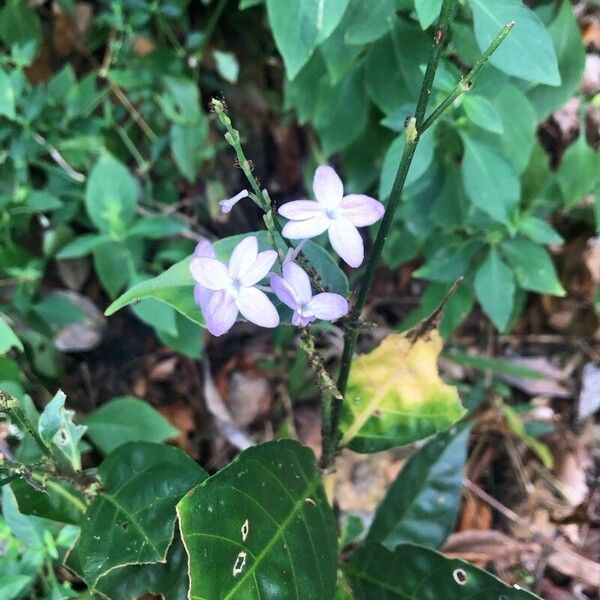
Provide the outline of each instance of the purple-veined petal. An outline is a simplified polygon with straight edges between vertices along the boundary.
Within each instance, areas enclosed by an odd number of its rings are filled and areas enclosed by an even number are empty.
[[[345,298],[338,294],[325,292],[315,295],[310,302],[308,307],[318,319],[325,320],[333,320],[338,319],[347,314],[349,309],[348,302]]]
[[[273,328],[280,324],[279,315],[275,307],[266,295],[261,291],[251,287],[244,287],[239,290],[237,301],[237,306],[242,315],[249,321],[254,323],[262,327]]]
[[[357,229],[349,220],[342,218],[333,220],[329,228],[329,239],[332,246],[336,253],[350,266],[356,268],[362,263],[364,256],[364,248],[362,239]]]
[[[190,265],[190,271],[195,280],[204,287],[213,290],[221,290],[226,288],[231,284],[231,279],[228,274],[227,269],[221,262],[214,258],[202,257],[196,257],[191,260]]]
[[[324,213],[318,215],[302,221],[288,221],[283,228],[282,235],[290,239],[301,239],[314,237],[326,231],[331,221]]]
[[[322,165],[317,168],[315,174],[313,182],[313,191],[318,202],[328,209],[332,209],[336,207],[341,203],[343,196],[343,183],[333,168],[326,165]]]
[[[215,258],[216,256],[212,245],[208,239],[202,238],[196,246],[194,253],[194,257],[204,257]]]
[[[265,277],[266,277],[277,258],[277,252],[273,250],[269,250],[258,253],[256,260],[245,272],[240,273],[240,281],[243,286],[248,287],[257,283]]]
[[[296,295],[295,291],[289,283],[281,275],[272,275],[270,279],[270,285],[272,290],[279,299],[290,308],[295,309],[299,306],[299,300]]]
[[[368,196],[359,194],[351,194],[344,197],[338,209],[339,213],[357,227],[369,226],[381,219],[385,211],[384,205],[380,202]]]
[[[294,290],[301,304],[306,304],[312,299],[312,291],[309,277],[305,271],[297,264],[291,261],[285,261],[282,268],[284,277]]]
[[[234,324],[238,314],[238,308],[234,297],[229,291],[217,291],[212,294],[203,312],[207,328],[214,336],[219,336],[227,332]]]
[[[194,287],[194,299],[196,303],[200,308],[203,314],[209,301],[214,292],[204,287],[197,283]]]
[[[243,190],[231,198],[224,200],[220,201],[219,205],[223,213],[229,213],[232,209],[240,200],[249,196],[248,190]]]
[[[278,210],[279,215],[291,220],[305,220],[323,213],[324,207],[317,202],[309,200],[299,200],[295,201],[292,201],[282,205]]]
[[[229,261],[228,270],[229,274],[232,279],[238,279],[253,265],[257,258],[258,252],[258,243],[256,237],[252,236],[249,236],[240,241],[233,250]]]

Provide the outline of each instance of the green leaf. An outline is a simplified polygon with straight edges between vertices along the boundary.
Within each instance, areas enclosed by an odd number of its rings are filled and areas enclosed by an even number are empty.
[[[142,218],[135,223],[127,232],[128,237],[142,237],[152,239],[158,239],[173,236],[188,230],[185,224],[179,220],[165,215],[155,215]]]
[[[115,237],[121,237],[125,234],[127,225],[133,220],[139,192],[137,182],[122,163],[110,155],[104,155],[95,164],[88,179],[85,195],[85,202],[87,213],[92,221],[102,233],[108,233]]]
[[[484,371],[488,370],[494,373],[528,379],[543,379],[547,376],[543,373],[502,359],[488,357],[464,352],[454,348],[444,352],[443,356],[447,359],[470,368]]]
[[[345,36],[345,42],[352,45],[364,45],[377,40],[387,33],[392,27],[395,17],[395,0],[380,0],[374,3],[366,2],[362,0],[351,0],[347,13],[349,18],[347,30]]]
[[[195,124],[182,124],[175,123],[171,126],[170,133],[170,147],[177,166],[182,175],[184,175],[189,182],[194,182],[196,178],[199,167],[203,160],[203,150],[208,132],[207,120],[203,119]]]
[[[331,35],[320,46],[318,52],[324,60],[331,84],[336,84],[355,61],[362,51],[362,46],[350,45],[345,42],[345,38],[351,15],[350,7],[346,12],[342,20]],[[311,101],[318,105],[313,95]],[[309,90],[305,89],[304,91],[308,96]]]
[[[110,236],[103,234],[83,234],[65,245],[60,250],[56,255],[56,259],[66,259],[77,258],[88,255],[97,248],[109,241],[110,241]]]
[[[405,146],[405,135],[401,134],[392,143],[389,147],[385,155],[381,172],[381,176],[379,188],[379,198],[383,200],[387,199],[391,192]],[[419,180],[426,172],[433,160],[434,154],[434,129],[432,128],[424,133],[420,139],[405,181],[405,187]]]
[[[492,247],[488,255],[477,271],[475,278],[474,285],[476,296],[484,311],[490,318],[499,331],[504,331],[510,319],[514,302],[515,286],[513,274],[511,270],[501,259],[496,249]]]
[[[126,286],[130,279],[132,268],[132,257],[130,252],[126,245],[121,242],[114,242],[110,243],[106,243],[96,247],[93,252],[93,261],[95,270],[104,288],[112,299]]]
[[[82,522],[79,550],[81,564],[87,584],[94,587],[102,576],[119,567],[135,564],[164,562],[173,537],[176,514],[175,506],[184,494],[207,477],[202,468],[178,448],[143,442],[135,442],[121,446],[107,457],[98,468],[98,474],[102,482],[102,488],[90,505]]]
[[[0,315],[0,354],[6,354],[12,347],[23,352],[24,348],[22,343],[13,331],[6,321],[4,321]]]
[[[217,71],[222,78],[232,84],[237,83],[239,72],[239,64],[235,55],[231,52],[225,52],[217,50],[213,50],[213,56],[215,60],[215,64]]]
[[[558,278],[550,256],[543,247],[527,239],[514,239],[502,242],[501,249],[511,266],[520,287],[526,290],[560,296],[567,295]]]
[[[279,0],[267,0],[267,9],[270,23],[277,47],[283,58],[286,68],[288,79],[293,79],[308,60],[318,45],[329,37],[341,20],[348,5],[348,0],[287,0],[283,3]]]
[[[41,492],[36,490],[22,478],[10,484],[18,505],[21,513],[44,518],[64,523],[79,525],[86,509],[85,499],[82,493],[69,483],[65,481],[56,481],[52,479],[48,479],[34,472],[31,478],[45,490]]]
[[[413,330],[400,334],[389,334],[376,349],[353,360],[350,372],[341,424],[342,437],[341,444],[357,452],[375,452],[413,442],[447,428],[463,416],[464,412],[456,388],[443,383],[438,374],[437,359],[442,348],[442,340],[436,329],[422,334],[418,326]]]
[[[10,119],[14,119],[16,117],[15,106],[15,92],[10,77],[0,68],[0,114]]]
[[[193,80],[182,77],[175,77],[165,76],[163,80],[166,92],[166,96],[161,97],[161,104],[166,116],[174,122],[182,125],[189,124],[195,124],[205,120],[203,114],[200,109],[199,98],[199,89],[197,84]]]
[[[459,509],[470,427],[463,425],[438,434],[424,446],[412,455],[395,480],[378,508],[365,542],[378,542],[392,550],[400,544],[410,542],[435,547],[441,546],[453,528]]]
[[[42,29],[40,21],[35,11],[30,8],[26,0],[8,0],[0,12],[0,37],[7,45],[11,46],[15,44],[23,45],[33,41],[36,45],[41,41],[42,35]]]
[[[463,101],[463,106],[466,114],[470,121],[484,130],[496,133],[502,133],[503,129],[502,121],[494,105],[490,100],[483,96],[468,94]]]
[[[575,142],[568,147],[563,156],[557,174],[557,179],[568,208],[576,204],[586,195],[592,191],[600,180],[600,153],[593,150],[587,143],[583,127],[580,134]]]
[[[132,396],[124,396],[110,400],[85,419],[88,430],[87,435],[90,439],[104,454],[108,454],[124,443],[143,441],[161,443],[178,435],[179,431],[155,409],[146,402]]]
[[[157,335],[161,342],[187,357],[194,359],[199,359],[202,355],[204,344],[204,330],[198,325],[189,321],[181,313],[176,313],[175,318],[175,332],[173,335],[164,329],[156,329]]]
[[[528,95],[537,112],[540,120],[544,120],[555,109],[561,106],[576,93],[580,85],[584,68],[586,54],[581,33],[575,17],[572,4],[567,0],[563,0],[561,7],[557,15],[548,28],[558,59],[558,66],[562,82],[559,87],[540,85],[529,91]]]
[[[329,600],[333,597],[336,579],[337,543],[335,518],[326,497],[312,451],[290,439],[262,444],[244,451],[237,459],[184,497],[177,508],[182,536],[190,559],[191,598],[239,599],[246,598],[314,600]]]
[[[519,231],[534,241],[540,244],[560,244],[564,242],[564,240],[560,234],[550,225],[545,221],[534,216],[524,216],[518,223],[518,227]]]
[[[66,394],[59,390],[52,399],[45,407],[40,416],[38,427],[39,434],[46,444],[55,448],[62,457],[76,470],[81,470],[81,461],[79,447],[79,443],[87,428],[81,425],[76,425],[73,421],[74,411],[65,409]]]
[[[426,599],[461,600],[468,598],[474,600],[536,600],[536,596],[520,588],[507,586],[494,576],[464,561],[457,559],[448,559],[436,551],[412,544],[402,544],[393,552],[378,544],[369,544],[356,551],[344,570],[352,586],[355,600],[422,600]]]
[[[465,191],[472,204],[498,221],[504,223],[510,222],[512,213],[518,204],[520,196],[520,182],[512,166],[490,146],[482,143],[465,134],[462,136],[465,146],[461,169]]]
[[[165,563],[158,563],[126,566],[114,569],[102,577],[96,586],[97,590],[113,600],[135,600],[148,594],[158,595],[169,600],[187,600],[187,593],[189,586],[189,580],[187,572],[187,556],[182,541],[177,533],[168,551]]]
[[[0,590],[2,590],[3,596],[2,595],[3,600],[13,600],[22,597],[21,594],[34,580],[33,575],[26,575],[16,574],[10,575],[0,575]]]
[[[415,8],[420,25],[423,30],[427,29],[437,18],[439,16],[442,4],[442,0],[415,0]]]
[[[308,260],[310,264],[318,273],[323,283],[329,291],[337,293],[347,297],[349,294],[349,286],[348,279],[345,274],[339,267],[335,259],[322,246],[311,240],[306,243],[302,249],[302,253]]]
[[[507,74],[529,81],[555,86],[559,86],[561,82],[556,55],[549,33],[535,13],[525,6],[521,0],[495,0],[491,3],[487,0],[468,0],[473,12],[475,34],[480,50],[484,51],[506,24],[515,21],[514,28],[490,59],[490,63]]]

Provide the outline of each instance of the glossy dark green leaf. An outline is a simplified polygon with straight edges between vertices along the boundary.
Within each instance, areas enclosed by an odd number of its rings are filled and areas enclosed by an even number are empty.
[[[417,543],[437,548],[442,545],[453,528],[459,509],[470,426],[462,424],[437,435],[424,446],[414,453],[398,475],[378,508],[365,542],[379,542],[391,550],[402,543]]]
[[[321,478],[311,451],[291,439],[263,444],[246,450],[233,462],[184,497],[177,507],[182,535],[190,560],[191,598],[200,599],[242,600],[260,598],[267,600],[293,599],[300,600],[329,600],[333,598],[336,579],[337,541],[335,520],[321,483]]]
[[[176,532],[175,538],[169,548],[165,563],[159,563],[139,565],[131,565],[114,569],[101,578],[96,587],[97,590],[112,600],[135,600],[147,594],[161,595],[166,600],[187,600],[188,596],[189,580],[187,573],[187,554],[179,536]]]
[[[479,267],[476,274],[474,284],[476,296],[484,311],[500,331],[504,330],[509,321],[512,312],[515,290],[514,276],[510,268],[503,262],[496,249],[492,247],[487,257]]]
[[[12,482],[11,487],[17,501],[20,512],[24,514],[40,517],[64,523],[79,525],[86,509],[85,499],[82,493],[67,482],[50,479],[46,481],[43,477],[37,474],[33,474],[33,479],[39,486],[43,487],[44,491],[38,491],[23,479]]]
[[[135,564],[164,562],[168,548],[172,541],[176,515],[175,506],[184,494],[208,477],[202,468],[178,448],[143,442],[135,442],[121,446],[107,457],[97,470],[103,486],[90,505],[83,520],[79,545],[79,555],[86,582],[93,587],[102,576],[119,567]]]
[[[85,420],[88,429],[87,435],[91,440],[103,453],[108,454],[124,443],[142,441],[161,443],[179,434],[178,430],[170,424],[168,420],[149,404],[137,398],[128,396],[113,399],[103,405]]]
[[[520,287],[526,290],[550,294],[563,297],[566,293],[559,280],[551,258],[546,250],[540,245],[530,240],[519,238],[503,242],[501,246],[502,252],[511,266]]]
[[[283,58],[286,68],[288,78],[293,79],[308,60],[318,44],[326,40],[340,22],[348,5],[348,0],[287,0],[283,3],[279,0],[267,0],[267,9],[271,27],[276,44]]]
[[[457,559],[448,559],[436,551],[412,544],[399,545],[394,552],[378,544],[370,544],[359,549],[344,569],[351,585],[355,600],[459,600],[534,600],[538,597],[516,586],[509,587],[492,575],[464,561]]]
[[[506,24],[515,21],[515,26],[506,39],[491,57],[491,64],[508,74],[530,81],[555,86],[560,85],[561,81],[557,60],[553,45],[547,30],[535,13],[523,4],[522,0],[469,0],[474,18],[474,29],[479,48],[483,52]]]
[[[579,87],[584,69],[586,54],[581,33],[574,14],[573,6],[569,0],[563,0],[561,7],[556,17],[548,27],[548,31],[552,40],[558,60],[558,66],[562,82],[559,87],[540,85],[533,88],[528,95],[537,112],[539,119],[543,120],[555,109],[563,105],[567,100],[573,96]]]

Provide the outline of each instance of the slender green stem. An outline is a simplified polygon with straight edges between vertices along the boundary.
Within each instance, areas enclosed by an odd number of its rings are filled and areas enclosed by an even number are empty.
[[[414,116],[409,120],[406,130],[406,143],[389,199],[363,278],[356,301],[347,320],[344,338],[344,347],[337,384],[341,393],[345,394],[353,354],[358,335],[358,321],[367,299],[381,254],[396,211],[401,199],[402,192],[410,166],[422,132],[435,121],[452,102],[441,104],[445,107],[436,111],[425,121],[425,115],[435,75],[451,19],[457,4],[456,0],[444,0],[433,42],[433,46],[424,77]],[[505,27],[469,73],[467,81],[472,79],[487,61],[512,28],[512,24]],[[343,400],[334,398],[332,407],[330,436],[338,443],[339,439],[339,422]]]
[[[463,94],[469,91],[472,86],[475,77],[507,36],[514,26],[514,21],[505,26],[499,33],[479,59],[467,74],[462,77],[460,81],[451,93],[440,104],[423,123],[420,129],[421,134],[440,118],[440,116]]]

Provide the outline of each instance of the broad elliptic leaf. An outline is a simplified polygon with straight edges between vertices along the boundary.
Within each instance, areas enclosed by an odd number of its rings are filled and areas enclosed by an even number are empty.
[[[489,215],[498,222],[508,223],[520,197],[520,182],[512,165],[492,147],[464,134],[463,137],[465,148],[461,169],[465,191],[472,204]]]
[[[88,179],[85,195],[85,205],[89,217],[102,233],[109,233],[116,237],[122,237],[125,233],[134,216],[139,190],[135,179],[121,162],[109,155],[104,155],[95,164]]]
[[[38,430],[41,437],[49,446],[53,446],[60,456],[64,459],[76,470],[81,469],[81,461],[79,443],[87,428],[82,425],[76,425],[73,420],[74,411],[65,409],[66,396],[60,389],[45,407],[40,416],[38,424]]]
[[[465,96],[463,102],[463,106],[466,114],[470,121],[484,130],[496,133],[502,133],[503,129],[503,125],[502,120],[494,104],[487,98],[480,95],[473,94]]]
[[[370,544],[358,549],[344,569],[352,587],[354,600],[442,600],[539,600],[537,596],[516,586],[509,587],[492,575],[463,560],[446,558],[442,554],[430,549],[411,544],[399,545],[394,552],[378,544]]]
[[[474,284],[476,296],[484,311],[500,331],[504,331],[510,319],[514,303],[515,285],[513,273],[509,267],[503,262],[496,249],[492,247],[487,257],[479,267],[476,274]]]
[[[176,516],[175,507],[183,495],[208,476],[203,469],[178,448],[145,442],[135,442],[121,446],[107,457],[97,470],[103,485],[90,505],[83,520],[79,545],[79,556],[83,573],[88,584],[93,588],[100,578],[116,568],[136,564],[165,562],[167,551],[172,541]]]
[[[545,248],[528,239],[517,238],[503,242],[501,246],[502,252],[511,266],[520,287],[526,290],[560,296],[564,296],[566,292],[559,280],[551,258]]]
[[[366,542],[379,542],[391,550],[403,543],[417,543],[437,548],[442,545],[452,530],[458,513],[463,482],[463,474],[470,429],[470,424],[463,424],[437,435],[424,446],[412,455],[397,477],[379,506],[367,537]]]
[[[64,523],[79,525],[86,509],[85,499],[82,493],[69,483],[65,481],[58,481],[46,478],[34,473],[31,477],[39,486],[43,487],[43,491],[38,491],[22,478],[11,483],[11,487],[17,501],[18,506],[21,513],[44,518]]]
[[[312,54],[316,47],[332,33],[342,18],[347,7],[349,0],[287,0],[283,2],[279,0],[267,0],[267,10],[276,45],[282,55],[286,68],[288,79],[293,79]]]
[[[189,270],[190,256],[175,264],[158,276],[140,283],[132,287],[119,297],[106,309],[105,313],[108,317],[127,305],[145,298],[154,298],[171,306],[184,316],[201,326],[205,328],[205,322],[201,313],[193,298],[194,281]],[[303,252],[319,275],[323,283],[330,291],[346,295],[348,294],[348,281],[346,276],[333,259],[322,247],[310,240],[304,247]],[[264,231],[259,231],[224,238],[214,243],[214,248],[218,258],[223,261],[228,259],[233,249],[242,239],[251,235],[257,237],[259,245],[259,250],[265,250],[270,248],[268,233]],[[282,248],[283,239],[279,238],[278,242]]]
[[[329,600],[333,598],[336,579],[337,543],[335,518],[325,494],[312,452],[294,440],[280,440],[247,449],[233,462],[190,492],[182,499],[177,508],[183,540],[189,556],[191,588],[189,596],[191,600],[210,599],[231,600],[278,600],[282,598],[300,600]]]
[[[593,150],[587,142],[583,127],[577,139],[568,147],[563,156],[557,174],[557,180],[568,207],[575,205],[586,195],[594,190],[600,178],[600,154],[597,150]]]
[[[426,437],[447,428],[461,418],[465,412],[455,387],[445,384],[439,377],[437,362],[443,343],[437,330],[430,330],[423,334],[418,327],[401,334],[392,334],[385,338],[380,345],[370,352],[359,357],[352,362],[345,398],[344,411],[341,424],[342,434],[341,444],[359,452],[369,453],[407,444]]]
[[[395,0],[380,0],[374,3],[365,2],[362,0],[351,0],[348,10],[348,26],[345,35],[345,42],[352,45],[364,45],[372,42],[378,39],[384,35],[391,29],[394,22],[396,4]]]
[[[0,116],[3,116],[9,119],[14,119],[16,115],[15,110],[15,92],[9,75],[0,68]]]
[[[415,8],[421,29],[427,29],[437,18],[439,16],[442,4],[442,0],[415,0]]]
[[[552,41],[548,32],[536,14],[523,4],[523,0],[468,0],[473,12],[475,34],[479,48],[483,52],[506,24],[514,21],[516,25],[489,60],[495,67],[508,74],[529,81],[555,86],[559,86],[561,82],[557,59]]]
[[[118,447],[127,442],[143,441],[161,443],[177,435],[179,431],[155,409],[148,403],[134,397],[125,396],[115,398],[104,404],[84,421],[88,428],[87,435],[91,440],[103,453],[108,454]]]
[[[0,312],[0,354],[6,354],[12,347],[23,352],[23,345],[6,321],[4,321]]]

